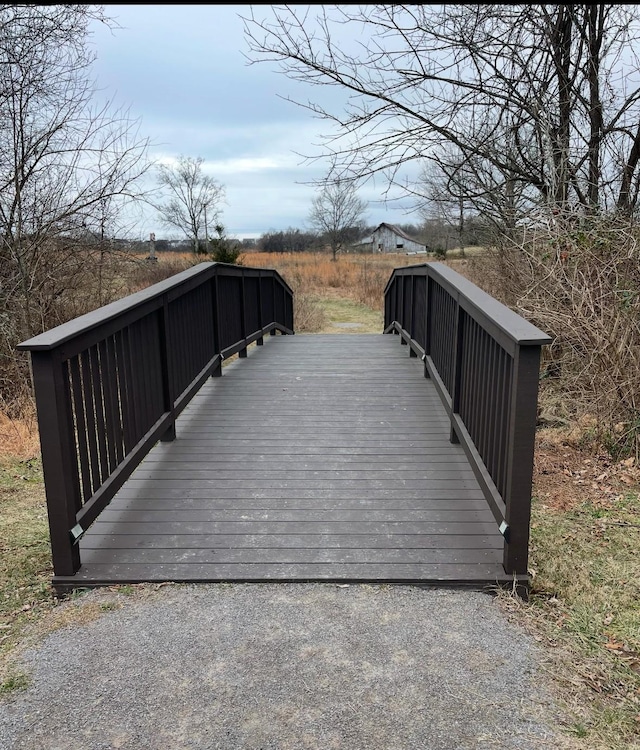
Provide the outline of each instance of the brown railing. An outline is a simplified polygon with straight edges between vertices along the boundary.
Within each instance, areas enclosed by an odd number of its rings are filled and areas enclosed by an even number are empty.
[[[432,378],[451,421],[451,440],[462,444],[505,540],[503,564],[508,574],[527,575],[533,461],[541,346],[551,342],[550,337],[444,264],[429,263],[395,269],[385,289],[385,333],[399,333],[403,344],[409,344],[411,356],[421,356],[425,364],[425,376]]]
[[[160,283],[73,320],[20,344],[18,349],[30,351],[39,427],[55,575],[73,575],[80,567],[78,540],[157,441],[175,438],[175,419],[209,376],[220,376],[222,360],[236,353],[243,358],[250,343],[262,344],[264,334],[293,333],[293,292],[276,271],[204,262]]]

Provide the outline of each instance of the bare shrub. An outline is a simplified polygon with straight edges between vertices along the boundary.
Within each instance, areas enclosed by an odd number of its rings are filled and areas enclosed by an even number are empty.
[[[496,249],[491,255],[472,263],[473,275],[481,275],[480,285],[552,336],[554,343],[544,351],[541,373],[541,405],[549,420],[578,420],[589,426],[586,434],[603,444],[615,457],[631,454],[640,455],[640,260],[635,227],[621,219],[586,219],[579,223],[571,218],[557,217],[553,225],[527,230],[519,241]]]
[[[106,249],[104,245],[80,243],[69,239],[62,241],[43,241],[38,248],[39,262],[33,264],[28,277],[28,284],[23,283],[24,279],[8,264],[0,269],[0,300],[2,307],[0,314],[0,402],[9,416],[19,416],[31,396],[27,354],[15,350],[16,344],[42,331],[52,328],[126,294],[128,269],[135,259],[125,253]]]
[[[362,256],[359,278],[355,290],[356,299],[360,302],[375,310],[382,311],[384,306],[384,289],[391,275],[392,269],[379,264],[369,262],[368,256]]]
[[[32,397],[27,354],[15,350],[16,344],[41,331],[47,330],[171,276],[189,266],[194,261],[179,255],[153,263],[131,253],[112,248],[108,242],[91,244],[66,241],[43,244],[39,250],[42,262],[34,265],[30,275],[28,288],[22,289],[16,276],[9,267],[0,268],[0,301],[4,303],[0,311],[0,410],[9,418],[22,418],[25,412],[30,413]]]
[[[135,292],[165,280],[178,273],[203,260],[192,254],[172,254],[166,253],[161,256],[157,262],[150,261],[146,258],[139,258],[131,271],[127,280],[128,285],[127,294]]]
[[[314,333],[323,330],[327,323],[327,318],[325,312],[320,303],[317,296],[308,290],[305,286],[304,280],[299,273],[288,272],[286,277],[286,281],[292,289],[294,294],[294,324],[296,332],[303,333]]]

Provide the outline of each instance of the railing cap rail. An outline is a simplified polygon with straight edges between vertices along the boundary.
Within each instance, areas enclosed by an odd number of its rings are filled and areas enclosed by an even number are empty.
[[[54,349],[62,344],[127,312],[176,288],[195,277],[208,273],[213,276],[219,269],[232,268],[237,270],[256,271],[271,273],[278,278],[287,290],[292,293],[291,289],[278,272],[273,269],[246,267],[214,262],[202,262],[153,285],[89,312],[35,336],[17,345],[16,349],[24,351],[46,351]]]
[[[446,286],[453,288],[457,294],[475,309],[482,316],[490,320],[511,339],[521,345],[546,345],[552,342],[552,338],[513,310],[497,300],[460,274],[442,263],[434,262],[396,268],[384,293],[395,276],[402,275],[421,268],[425,268],[425,274],[444,282]]]

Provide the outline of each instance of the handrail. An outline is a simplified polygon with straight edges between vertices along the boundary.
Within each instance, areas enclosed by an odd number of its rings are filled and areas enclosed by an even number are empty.
[[[73,575],[80,568],[79,539],[158,440],[174,440],[176,418],[209,376],[220,376],[222,361],[235,353],[246,358],[248,344],[262,344],[265,334],[293,334],[293,291],[275,270],[204,262],[141,291],[93,311],[19,344],[18,349],[30,352],[38,419],[54,570],[55,575]]]
[[[427,263],[395,269],[385,288],[385,312],[384,333],[399,333],[403,344],[408,344],[411,356],[421,356],[425,364],[425,375],[433,380],[451,423],[450,441],[461,443],[505,541],[503,563],[507,574],[527,575],[534,446],[541,347],[552,342],[548,335],[442,263]]]

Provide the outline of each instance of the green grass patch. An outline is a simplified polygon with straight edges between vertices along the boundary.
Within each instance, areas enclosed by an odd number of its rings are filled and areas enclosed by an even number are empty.
[[[535,500],[533,505],[531,543],[531,569],[535,574],[528,612],[543,628],[553,650],[558,652],[560,680],[566,677],[566,690],[581,714],[567,731],[585,739],[585,748],[606,748],[618,750],[640,747],[640,499],[637,492],[629,492],[603,504],[584,502],[568,511],[554,510]]]
[[[7,696],[21,690],[25,689],[29,686],[30,682],[29,676],[23,673],[16,673],[18,674],[13,674],[5,678],[0,684],[0,696]]]
[[[41,465],[39,459],[21,460],[0,459],[0,657],[17,643],[26,624],[34,620],[42,609],[52,606],[53,598],[50,583],[52,573],[50,545]]]
[[[334,298],[324,297],[319,299],[319,303],[323,311],[326,321],[325,327],[322,332],[327,333],[345,332],[356,333],[382,333],[384,321],[382,312],[349,298]],[[347,324],[354,327],[341,327],[341,324]]]

